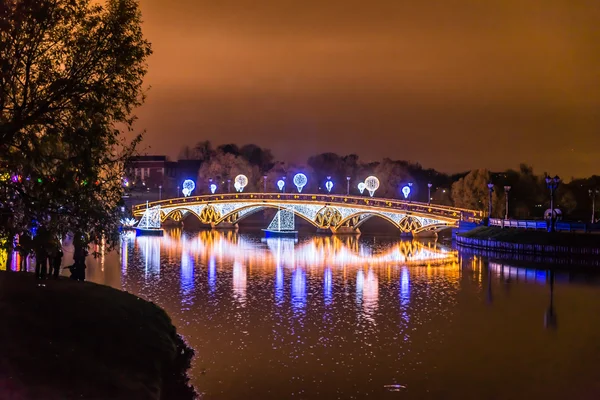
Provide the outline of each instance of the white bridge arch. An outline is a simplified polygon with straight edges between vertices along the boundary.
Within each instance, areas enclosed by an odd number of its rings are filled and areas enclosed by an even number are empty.
[[[457,226],[460,220],[475,221],[481,219],[482,213],[478,211],[407,201],[349,196],[279,193],[241,193],[231,194],[213,195],[171,199],[146,204],[137,205],[133,207],[134,216],[143,218],[143,226],[158,228],[168,219],[180,221],[189,213],[193,214],[203,223],[216,228],[235,228],[240,221],[252,214],[266,208],[285,209],[304,219],[317,228],[329,230],[335,233],[349,233],[357,231],[362,223],[372,217],[379,217],[388,221],[401,231],[416,234],[427,232],[435,232],[445,228]]]

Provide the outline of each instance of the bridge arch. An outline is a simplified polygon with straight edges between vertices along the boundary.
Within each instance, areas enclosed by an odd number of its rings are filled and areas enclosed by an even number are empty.
[[[293,212],[295,216],[297,216],[305,220],[315,227],[319,227],[316,222],[307,215],[303,214],[293,207],[288,207],[284,204],[278,204],[265,203],[258,205],[247,205],[237,208],[222,216],[216,223],[216,225],[233,217],[242,213],[239,217],[235,218],[235,224],[247,217],[257,212],[268,208],[271,209],[285,209]]]

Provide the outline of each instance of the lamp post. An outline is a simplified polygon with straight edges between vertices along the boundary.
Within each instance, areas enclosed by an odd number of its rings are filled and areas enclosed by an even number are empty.
[[[159,201],[162,200],[162,185],[160,185],[158,186],[159,190]]]
[[[428,188],[428,205],[431,205],[431,193],[432,183],[429,183],[427,184]]]
[[[267,190],[267,175],[264,175],[263,178],[263,188],[265,194]]]
[[[557,175],[553,178],[547,176],[545,179],[547,186],[550,191],[550,224],[549,231],[554,231],[555,214],[554,209],[554,196],[555,192],[559,185],[561,181]]]
[[[409,186],[410,190],[408,197],[408,201],[411,202],[412,194],[412,188],[413,184],[412,182],[408,182],[407,185]]]
[[[350,181],[351,177],[349,176],[346,177],[347,181],[347,195],[349,195],[350,185]]]
[[[491,218],[492,212],[492,194],[494,190],[494,184],[490,182],[487,185],[489,191],[488,210],[488,218]]]
[[[227,189],[228,193],[230,193],[231,179],[227,179]]]
[[[176,191],[177,189],[176,197],[179,197],[179,186],[177,186]]]
[[[595,202],[596,194],[600,193],[599,192],[598,189],[589,189],[589,193],[592,198],[592,210],[591,223],[593,224],[595,221]]]
[[[505,220],[508,220],[509,216],[509,191],[511,190],[511,186],[507,185],[505,187],[504,185],[505,195],[505,199],[506,203],[505,210]]]

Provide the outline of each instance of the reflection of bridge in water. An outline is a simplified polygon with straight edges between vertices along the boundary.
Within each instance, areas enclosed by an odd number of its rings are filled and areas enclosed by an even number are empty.
[[[478,211],[409,201],[350,196],[280,193],[238,193],[230,194],[197,196],[169,199],[149,203],[148,209],[144,203],[133,207],[133,215],[142,219],[141,225],[145,227],[158,228],[167,220],[180,221],[190,215],[194,215],[201,223],[218,228],[236,228],[243,219],[259,211],[269,208],[287,210],[320,230],[336,233],[348,233],[359,232],[360,225],[370,218],[377,217],[386,220],[396,227],[399,231],[419,235],[428,233],[433,234],[440,230],[456,226],[460,220],[479,221],[482,217],[482,213]]]
[[[246,263],[258,263],[288,266],[317,266],[326,265],[331,267],[393,265],[438,265],[456,263],[458,253],[435,242],[412,241],[397,241],[379,251],[374,250],[366,243],[355,237],[321,236],[299,241],[285,238],[268,238],[259,242],[251,237],[228,231],[201,231],[195,236],[190,236],[178,229],[173,229],[162,237],[135,237],[145,261],[154,264],[160,261],[161,250],[167,255],[184,254],[203,257],[215,257],[221,260],[231,260]]]

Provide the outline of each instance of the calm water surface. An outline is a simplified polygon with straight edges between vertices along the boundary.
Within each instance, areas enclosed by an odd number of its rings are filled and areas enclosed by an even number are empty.
[[[120,249],[88,264],[88,279],[137,294],[162,306],[196,353],[191,379],[205,399],[374,399],[459,398],[463,399],[600,398],[600,287],[595,276],[556,273],[553,294],[553,307],[557,322],[554,328],[544,322],[550,303],[550,274],[543,270],[527,269],[463,254],[436,243],[369,238],[306,237],[299,240],[273,239],[266,241],[259,236],[218,232],[185,233],[174,229],[161,238],[125,236]]]

